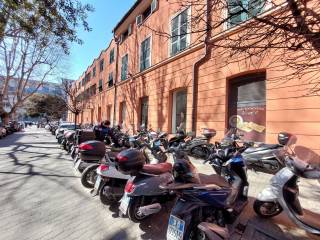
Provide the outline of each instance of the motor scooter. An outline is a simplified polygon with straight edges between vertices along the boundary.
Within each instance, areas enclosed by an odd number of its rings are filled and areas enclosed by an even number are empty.
[[[131,178],[130,174],[124,173],[119,170],[117,165],[115,161],[115,151],[112,151],[113,155],[107,159],[109,160],[106,164],[102,164],[97,168],[96,172],[98,176],[94,185],[92,192],[92,196],[99,195],[101,202],[105,204],[110,204],[119,201],[125,192],[125,188],[127,181]],[[154,152],[151,151],[151,154],[146,153],[151,149],[156,149],[149,145],[149,143],[142,142],[139,136],[135,136],[130,138],[130,143],[131,149],[135,149],[139,151],[143,157],[145,163],[156,164],[162,161],[163,157],[156,159],[160,155],[153,156]],[[154,142],[158,142],[157,138],[152,140],[154,144]],[[86,170],[82,173],[84,174]],[[157,147],[159,147],[157,143]]]
[[[320,215],[306,210],[302,208],[299,199],[299,189],[298,184],[299,178],[316,179],[320,180],[320,156],[314,152],[302,146],[296,146],[297,137],[293,135],[287,135],[288,140],[285,148],[281,151],[277,152],[276,157],[285,163],[286,167],[280,170],[277,174],[272,177],[269,184],[257,197],[254,203],[254,211],[260,216],[266,218],[274,217],[284,211],[293,222],[301,228],[313,234],[320,235]]]
[[[176,196],[172,192],[165,189],[162,189],[158,186],[173,181],[173,177],[171,173],[172,165],[169,163],[149,164],[145,164],[146,160],[145,156],[141,152],[134,149],[130,149],[121,152],[117,155],[116,160],[119,169],[122,173],[131,175],[130,179],[127,182],[124,189],[124,194],[120,201],[120,205],[119,210],[121,215],[128,215],[129,219],[135,222],[140,222],[152,214],[158,213],[161,209],[161,203],[171,200]]]

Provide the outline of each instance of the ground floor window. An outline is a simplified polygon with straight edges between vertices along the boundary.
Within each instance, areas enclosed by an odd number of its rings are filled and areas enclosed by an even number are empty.
[[[119,119],[119,124],[123,125],[125,123],[126,117],[126,102],[121,102],[120,105],[120,112],[119,110],[120,114]]]
[[[98,110],[98,121],[100,124],[102,120],[101,117],[101,108],[99,105]]]
[[[243,131],[245,140],[249,140],[263,142],[265,141],[266,123],[266,73],[257,73],[253,74],[250,74],[232,79],[229,80],[228,99],[228,127],[236,127]]]
[[[107,108],[107,112],[106,110],[107,115],[107,117],[106,115],[107,120],[111,121],[111,115],[112,109],[112,105],[108,105]]]
[[[187,89],[182,89],[184,90],[180,90],[173,92],[172,101],[172,133],[176,133],[177,129],[178,128],[182,130],[186,131],[186,122],[187,102]]]
[[[142,97],[140,103],[141,101],[140,110],[140,126],[143,125],[147,128],[148,128],[148,97]]]

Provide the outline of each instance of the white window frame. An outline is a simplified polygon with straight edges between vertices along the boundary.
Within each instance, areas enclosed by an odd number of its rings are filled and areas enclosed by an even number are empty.
[[[173,40],[170,38],[168,50],[168,56],[171,57],[172,57],[186,50],[190,47],[191,41],[191,32],[192,28],[191,23],[192,12],[192,8],[191,6],[187,6],[176,13],[170,17],[169,22],[169,31],[171,36],[172,30],[172,20],[186,10],[188,11],[188,23],[187,30],[186,45],[187,45],[185,49],[180,51],[173,55],[172,54],[172,44],[171,40]]]
[[[138,58],[138,72],[140,72],[144,71],[152,66],[152,34],[150,34],[144,38],[140,43]],[[149,67],[144,69],[145,70],[141,70],[141,55],[142,43],[149,38],[150,40],[150,53],[149,60],[150,64],[149,62]]]

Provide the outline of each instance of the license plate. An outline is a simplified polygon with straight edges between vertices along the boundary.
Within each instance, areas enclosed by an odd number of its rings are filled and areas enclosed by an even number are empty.
[[[167,232],[167,240],[183,240],[184,231],[185,223],[184,221],[172,215],[170,215],[168,227]]]
[[[94,189],[99,189],[99,186],[101,181],[101,177],[102,176],[98,175],[96,181],[95,182]]]
[[[126,215],[127,211],[130,201],[130,197],[125,193],[121,199],[120,202],[121,202],[119,208],[120,211],[125,215]]]
[[[75,165],[75,169],[77,169],[77,171],[79,167],[81,162],[81,158],[80,160],[79,158]]]

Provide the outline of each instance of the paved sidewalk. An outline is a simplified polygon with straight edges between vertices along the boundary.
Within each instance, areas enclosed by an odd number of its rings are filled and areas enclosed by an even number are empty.
[[[0,217],[0,239],[12,240],[63,239],[90,239],[95,240],[124,239],[165,239],[166,229],[170,204],[164,207],[162,213],[153,216],[146,222],[139,224],[132,223],[126,218],[120,218],[117,214],[117,206],[103,206],[97,198],[92,198],[87,190],[82,187],[79,179],[74,173],[70,157],[60,150],[54,137],[44,129],[28,128],[25,132],[17,133],[0,140]],[[247,226],[241,239],[310,239],[315,237],[306,233],[292,225],[287,226],[287,219],[285,215],[281,215],[272,220],[262,220],[256,217],[249,204],[247,209],[238,221]],[[319,184],[315,187],[314,183],[303,183],[304,187],[301,194],[311,209],[319,211],[319,201],[320,197]],[[259,189],[263,188],[270,176],[260,174],[250,173],[250,196],[255,196]],[[211,172],[210,168],[201,164],[196,164],[202,172]]]

